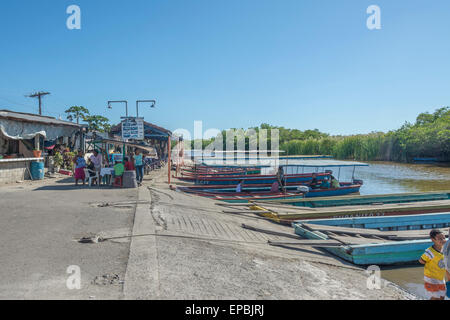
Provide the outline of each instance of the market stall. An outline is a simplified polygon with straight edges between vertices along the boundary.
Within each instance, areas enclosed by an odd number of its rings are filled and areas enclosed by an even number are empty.
[[[44,171],[44,161],[47,154],[46,141],[56,141],[60,139],[70,142],[74,145],[80,146],[84,144],[83,137],[80,126],[73,123],[49,117],[26,113],[15,112],[7,110],[0,110],[0,183],[7,183],[25,180],[26,179],[42,179]]]

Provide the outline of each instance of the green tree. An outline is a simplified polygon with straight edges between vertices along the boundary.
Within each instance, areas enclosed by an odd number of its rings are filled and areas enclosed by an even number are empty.
[[[78,125],[79,123],[80,118],[83,120],[85,120],[87,116],[89,116],[90,113],[88,109],[82,106],[73,106],[68,109],[64,112],[67,114],[67,118],[69,121],[73,121],[75,118]]]
[[[106,132],[110,130],[111,129],[111,125],[109,123],[109,119],[105,117],[98,115],[94,115],[90,116],[85,116],[84,120],[88,125],[88,129],[92,131]]]

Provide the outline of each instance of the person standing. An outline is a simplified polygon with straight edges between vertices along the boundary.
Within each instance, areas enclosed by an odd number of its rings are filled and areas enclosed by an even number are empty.
[[[430,233],[430,237],[433,243],[431,247],[426,250],[419,260],[420,263],[424,265],[424,285],[426,290],[430,295],[432,300],[444,300],[446,295],[446,281],[445,283],[446,270],[442,250],[446,242],[444,234],[439,230],[433,229]]]
[[[100,176],[100,172],[102,167],[102,155],[97,151],[99,150],[94,150],[93,153],[93,155],[91,155],[90,159],[94,165],[95,169],[99,174]]]
[[[140,184],[141,186],[143,179],[143,157],[141,152],[138,148],[135,152],[134,159],[134,163],[136,170],[136,178],[139,186]]]
[[[443,251],[444,258],[444,262],[446,269],[447,277],[447,281],[446,285],[447,289],[447,297],[450,298],[450,228],[448,234],[449,239],[444,246]]]
[[[85,185],[85,179],[86,179],[84,170],[86,167],[86,162],[83,155],[82,151],[79,151],[76,157],[75,157],[73,161],[75,165],[75,174],[74,172],[75,183],[76,187],[78,184],[78,180],[82,180],[83,181],[83,185]]]

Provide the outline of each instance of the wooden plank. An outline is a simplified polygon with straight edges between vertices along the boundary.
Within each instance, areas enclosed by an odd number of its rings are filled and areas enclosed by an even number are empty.
[[[242,228],[253,231],[273,235],[290,238],[295,239],[299,239],[300,237],[294,233],[292,234],[281,232],[263,229],[258,228],[244,224],[242,224]]]
[[[423,196],[432,196],[436,195],[437,196],[444,195],[450,193],[450,190],[442,191],[423,192],[413,193],[400,193],[388,194],[366,195],[349,195],[339,196],[339,200],[365,199],[373,199],[389,197],[400,197]],[[338,198],[332,197],[310,197],[303,200],[299,200],[299,202],[311,202],[329,200],[335,200]]]
[[[348,237],[340,236],[339,236],[335,236],[337,237],[333,237],[337,240],[341,240],[349,245],[362,245],[375,244],[386,243],[393,242],[385,239],[382,240],[370,238]]]
[[[307,227],[308,229],[316,231],[338,233],[343,233],[352,235],[356,235],[358,234],[363,235],[367,235],[371,236],[375,235],[382,236],[383,234],[382,231],[369,229],[350,228],[344,227],[338,227],[325,225],[307,224],[303,223],[302,225]],[[383,233],[385,234],[384,235],[391,235],[389,234]]]
[[[336,241],[332,240],[308,240],[286,241],[276,241],[268,240],[268,244],[276,246],[286,245],[299,246],[324,247],[322,246],[329,247],[338,247],[342,245],[342,244]]]

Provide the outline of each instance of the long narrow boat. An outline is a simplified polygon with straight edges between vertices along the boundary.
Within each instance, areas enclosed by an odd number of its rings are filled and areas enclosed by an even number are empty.
[[[343,245],[336,247],[325,247],[326,250],[343,259],[358,265],[387,265],[417,262],[426,249],[433,244],[429,238],[428,234],[431,228],[446,228],[450,226],[450,213],[443,213],[439,214],[414,215],[406,216],[357,218],[345,219],[329,219],[309,221],[299,221],[294,224],[295,233],[307,239],[324,240],[336,240]]]
[[[359,205],[381,204],[402,203],[408,203],[421,201],[450,200],[450,191],[444,191],[442,192],[409,193],[391,194],[369,195],[360,196],[362,195],[352,196],[318,198],[313,200],[309,199],[303,199],[291,200],[277,201],[277,203],[302,207],[316,208],[327,207],[352,206]]]
[[[210,185],[238,185],[243,179],[244,185],[255,184],[271,184],[278,180],[276,175],[238,175],[236,176],[224,176],[210,177],[206,176],[188,177],[179,177],[178,179],[183,181],[194,182],[199,184]],[[305,174],[285,174],[285,180],[287,184],[297,184],[306,183],[312,180],[312,173]],[[317,180],[322,181],[325,177],[329,178],[331,173],[317,173]]]
[[[230,168],[212,168],[208,167],[204,168],[189,168],[183,167],[180,172],[182,175],[189,176],[212,176],[225,175],[223,176],[232,175],[241,175],[258,174],[262,173],[260,168],[247,167],[249,168],[244,167]]]
[[[260,206],[255,208],[259,210],[253,212],[276,222],[289,225],[298,220],[334,219],[350,218],[357,217],[373,217],[394,216],[450,212],[450,200],[439,200],[437,201],[426,201],[410,203],[403,203],[372,205],[349,206],[318,208],[301,208],[289,205],[285,205],[277,203],[265,203]]]
[[[320,189],[312,190],[306,193],[302,192],[289,192],[285,193],[281,192],[259,191],[243,192],[238,193],[234,192],[225,192],[201,190],[193,190],[188,187],[178,187],[177,189],[184,192],[196,194],[196,195],[210,198],[230,203],[246,203],[250,201],[272,201],[276,202],[284,200],[291,201],[297,201],[302,200],[306,197],[335,196],[359,192],[361,185],[359,184],[349,184],[339,187],[341,188]]]

